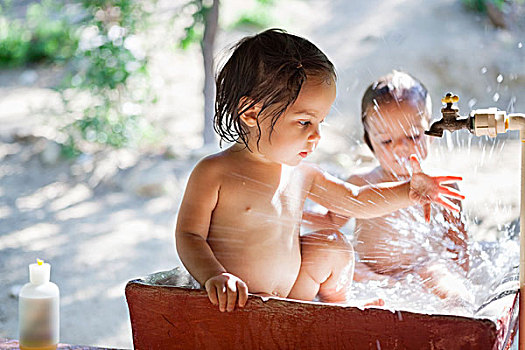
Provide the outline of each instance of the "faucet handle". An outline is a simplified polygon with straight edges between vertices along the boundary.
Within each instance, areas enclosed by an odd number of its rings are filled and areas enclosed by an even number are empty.
[[[441,99],[442,103],[446,103],[447,104],[451,103],[451,104],[459,101],[459,97],[458,96],[451,93],[448,93]]]

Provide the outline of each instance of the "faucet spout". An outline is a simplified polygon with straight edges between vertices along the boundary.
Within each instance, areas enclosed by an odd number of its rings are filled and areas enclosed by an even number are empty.
[[[431,126],[429,130],[424,131],[425,134],[430,136],[437,137],[442,137],[443,135],[443,121],[441,118],[441,120],[434,122]]]
[[[459,114],[459,110],[456,106],[452,105],[460,99],[456,96],[451,93],[447,93],[445,97],[442,100],[443,103],[447,103],[445,107],[441,109],[442,117],[439,121],[433,123],[429,130],[425,131],[426,135],[437,137],[443,137],[443,131],[447,130],[451,132],[463,129],[467,129],[471,132],[474,130],[472,117],[461,117]]]

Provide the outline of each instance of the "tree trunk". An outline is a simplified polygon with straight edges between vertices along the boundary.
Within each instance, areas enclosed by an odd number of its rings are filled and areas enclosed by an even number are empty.
[[[215,90],[214,65],[213,52],[214,54],[214,44],[218,26],[219,8],[219,0],[213,0],[212,6],[207,14],[205,21],[204,37],[201,43],[201,49],[203,58],[205,77],[203,93],[204,95],[204,124],[203,133],[204,145],[213,144],[216,140],[213,125],[214,110]]]

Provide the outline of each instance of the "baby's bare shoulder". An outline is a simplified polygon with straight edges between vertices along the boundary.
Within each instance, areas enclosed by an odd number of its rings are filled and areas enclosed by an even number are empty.
[[[196,179],[202,180],[206,179],[208,181],[219,180],[222,175],[226,172],[231,165],[231,161],[228,156],[225,152],[221,152],[215,154],[209,155],[203,158],[197,163],[192,171],[191,177]]]

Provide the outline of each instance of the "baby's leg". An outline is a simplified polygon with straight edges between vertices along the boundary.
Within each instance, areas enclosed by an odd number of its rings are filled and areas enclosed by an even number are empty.
[[[347,242],[343,234],[334,230],[322,230],[301,237],[301,253],[302,259],[301,266],[298,277],[288,297],[293,299],[306,300],[313,300],[318,294],[322,302],[346,302],[346,294],[353,278],[354,262],[354,252],[351,244]]]
[[[453,299],[459,301],[472,303],[474,302],[472,293],[466,288],[465,282],[465,278],[458,274],[452,272],[444,265],[436,263],[424,268],[417,269],[416,271],[421,277],[426,288],[427,288],[433,293],[442,299]]]

